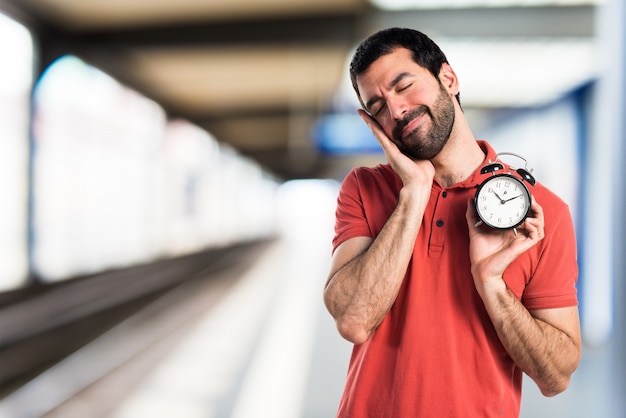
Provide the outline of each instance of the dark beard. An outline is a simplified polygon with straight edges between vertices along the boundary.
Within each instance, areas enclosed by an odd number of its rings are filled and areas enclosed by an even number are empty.
[[[443,87],[440,82],[440,93],[432,108],[432,110],[426,106],[419,106],[405,115],[402,120],[398,121],[393,130],[392,135],[394,142],[402,153],[415,160],[433,159],[443,148],[449,139],[455,120],[455,114],[454,105],[451,98]],[[402,133],[403,129],[414,119],[425,113],[429,116],[431,123],[430,130],[424,131],[424,126],[420,126],[410,132],[403,138]]]

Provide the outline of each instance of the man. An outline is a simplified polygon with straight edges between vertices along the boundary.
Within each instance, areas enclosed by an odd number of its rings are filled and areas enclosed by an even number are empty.
[[[480,224],[472,202],[477,186],[487,177],[479,169],[497,156],[489,144],[475,139],[460,107],[458,78],[439,47],[425,35],[414,30],[395,28],[373,34],[358,47],[350,67],[353,85],[364,109],[358,111],[378,140],[389,163],[372,168],[356,168],[344,179],[338,200],[336,227],[330,273],[324,292],[325,303],[343,337],[355,343],[338,417],[369,417],[518,417],[520,408],[522,371],[529,375],[547,397],[564,391],[580,360],[581,348],[576,289],[577,269],[574,230],[567,205],[539,183],[531,188],[533,200],[529,217],[514,230],[495,230]]]

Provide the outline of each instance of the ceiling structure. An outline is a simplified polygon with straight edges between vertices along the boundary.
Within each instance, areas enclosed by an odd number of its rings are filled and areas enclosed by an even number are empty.
[[[536,5],[487,8],[479,5],[439,9],[430,1],[408,11],[385,11],[364,0],[0,0],[0,10],[28,26],[34,33],[40,56],[40,70],[62,54],[75,54],[162,105],[171,117],[185,118],[205,128],[219,140],[228,143],[284,179],[332,176],[345,161],[345,157],[324,155],[316,149],[310,136],[313,123],[336,102],[354,102],[350,88],[346,86],[346,61],[356,43],[374,30],[389,26],[410,26],[425,31],[439,42],[461,78],[465,111],[514,106],[535,106],[552,100],[592,78],[594,73],[595,6],[593,1],[570,1],[566,6],[557,6],[558,1],[529,2]]]

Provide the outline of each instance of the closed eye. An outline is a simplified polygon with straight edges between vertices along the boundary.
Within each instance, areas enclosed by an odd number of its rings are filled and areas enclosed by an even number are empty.
[[[374,116],[379,116],[382,111],[386,108],[386,104],[384,103],[374,112]]]

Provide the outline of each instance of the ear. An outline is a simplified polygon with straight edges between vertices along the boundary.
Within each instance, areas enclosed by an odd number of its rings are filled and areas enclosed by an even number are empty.
[[[459,80],[451,66],[447,63],[443,63],[440,70],[439,75],[439,79],[443,85],[449,92],[454,97],[459,91]]]

